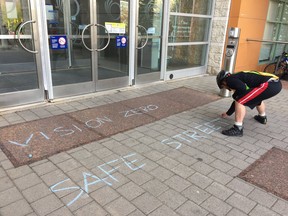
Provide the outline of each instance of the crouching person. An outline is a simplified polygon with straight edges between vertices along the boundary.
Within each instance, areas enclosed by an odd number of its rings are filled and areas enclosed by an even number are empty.
[[[234,92],[232,96],[234,100],[227,112],[222,113],[222,117],[224,118],[231,115],[235,112],[235,122],[232,128],[222,131],[222,134],[229,136],[243,136],[243,122],[246,112],[246,105],[252,109],[256,108],[259,114],[254,116],[254,119],[258,122],[262,124],[267,124],[267,117],[265,111],[265,105],[263,101],[276,95],[281,91],[282,85],[279,79],[276,75],[268,73],[253,71],[243,71],[233,74],[223,70],[218,73],[216,78],[217,84],[220,89],[224,88],[230,91]]]

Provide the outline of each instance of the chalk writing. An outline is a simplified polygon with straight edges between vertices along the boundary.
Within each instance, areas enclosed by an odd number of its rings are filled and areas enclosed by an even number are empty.
[[[75,201],[81,197],[84,192],[79,186],[67,187],[62,188],[58,189],[55,189],[57,186],[62,184],[68,181],[71,181],[71,179],[66,179],[62,181],[60,181],[60,182],[56,184],[51,187],[50,188],[51,191],[55,193],[60,191],[73,190],[80,190],[80,193],[72,200],[66,205],[69,206],[75,202]]]
[[[193,130],[187,130],[168,138],[161,141],[162,144],[174,146],[175,150],[181,148],[182,144],[187,143],[192,143],[192,141],[198,141],[204,138],[208,138],[205,136],[199,135],[197,131]],[[193,126],[194,128],[203,133],[208,135],[222,128],[222,126],[226,126],[229,124],[225,122],[220,118],[218,118],[211,121],[205,123],[201,125],[202,124],[192,123],[192,124],[197,126]]]
[[[194,123],[194,124],[198,125],[193,128],[197,129],[202,132],[206,134],[210,134],[221,129],[223,125],[224,126],[226,126],[229,124],[225,122],[224,123],[223,119],[219,118],[215,118],[217,119],[212,120],[201,125],[196,123]]]
[[[124,116],[125,118],[130,117],[135,115],[139,115],[150,112],[151,111],[158,109],[158,106],[154,105],[149,105],[145,106],[142,106],[138,108],[136,108],[129,110],[120,112],[120,113],[124,113]]]
[[[98,118],[90,120],[85,123],[86,126],[90,128],[98,128],[102,126],[105,122],[114,122],[111,119],[105,116],[102,118]]]
[[[79,190],[79,192],[76,197],[71,200],[67,205],[68,206],[72,205],[75,201],[76,201],[85,193],[89,194],[89,186],[95,185],[99,183],[103,183],[112,186],[112,180],[118,182],[120,181],[114,176],[113,177],[113,172],[120,168],[120,165],[116,166],[113,166],[112,164],[117,162],[120,160],[124,162],[123,164],[127,166],[131,170],[135,171],[144,167],[145,163],[138,166],[134,164],[139,160],[135,159],[129,160],[127,159],[134,156],[136,156],[136,153],[132,153],[130,154],[129,154],[119,158],[97,166],[97,168],[101,170],[104,175],[104,177],[99,177],[93,174],[86,172],[82,172],[83,178],[83,186],[84,190],[79,186],[70,186],[59,188],[58,186],[67,184],[68,181],[72,182],[72,180],[68,178],[62,181],[61,181],[50,187],[50,190],[55,193],[60,191],[75,190]],[[105,166],[111,167],[112,166],[112,169],[108,170],[105,169]],[[107,180],[110,179],[110,181]]]
[[[23,147],[27,147],[31,141],[35,139],[40,136],[46,138],[44,139],[49,140],[53,137],[51,133],[56,134],[61,137],[65,137],[69,136],[74,135],[78,132],[79,133],[84,132],[85,129],[90,128],[96,129],[101,127],[108,123],[113,123],[113,120],[107,116],[102,116],[104,117],[97,117],[89,120],[85,122],[83,127],[72,124],[72,126],[58,126],[51,130],[53,131],[43,132],[44,131],[31,133],[28,138],[24,142],[18,141],[8,140],[8,143],[11,144]],[[130,110],[120,112],[120,113],[124,113],[125,118],[150,112],[155,110],[159,108],[157,105],[149,104],[151,105],[140,106],[142,107],[132,109]],[[47,133],[51,135],[49,137]]]
[[[12,141],[8,140],[9,143],[20,146],[25,147],[26,147],[30,144],[29,143],[33,137],[34,135],[35,134],[30,134],[29,138],[23,143],[15,142],[17,141]],[[37,132],[40,133],[45,139],[49,140],[50,139],[47,135],[42,132]]]
[[[188,130],[178,134],[172,136],[172,138],[165,139],[161,141],[162,144],[171,145],[177,146],[175,148],[175,149],[179,149],[182,145],[182,143],[180,142],[182,140],[189,143],[193,142],[190,140],[195,140],[197,141],[203,138],[207,138],[204,136],[200,136],[196,131]],[[180,141],[177,141],[177,139],[180,140]]]
[[[57,133],[63,133],[61,134],[59,135],[61,136],[65,136],[70,135],[76,132],[74,131],[76,130],[70,129],[64,129],[64,127],[58,127],[53,130],[53,131]],[[79,131],[82,132],[82,129],[73,124],[72,125],[73,127]]]

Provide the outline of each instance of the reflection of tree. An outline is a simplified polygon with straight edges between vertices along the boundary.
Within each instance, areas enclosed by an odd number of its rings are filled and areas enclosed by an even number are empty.
[[[128,32],[129,16],[129,3],[125,1],[121,1],[120,4],[121,2],[120,7],[120,23],[125,23],[125,32]]]
[[[8,30],[9,34],[15,34],[15,30],[19,23],[23,22],[22,6],[20,1],[17,1],[15,7],[16,5],[17,17],[18,18],[8,18],[8,16],[7,16],[9,11],[7,11],[6,5],[6,1],[4,1],[2,0],[0,4],[0,12],[1,10],[0,22],[2,26],[6,26],[7,30]]]
[[[140,0],[139,5],[139,24],[147,28],[157,25],[160,20],[157,19],[161,18],[159,15],[161,11],[161,8],[159,0]]]
[[[175,37],[172,42],[198,42],[205,41],[208,33],[209,27],[209,23],[207,18],[202,18],[183,16],[173,16],[175,17],[170,21],[173,22],[171,27],[175,29],[173,37]],[[211,2],[208,0],[176,0],[171,2],[170,7],[170,11],[191,14],[207,14],[207,11],[210,7]],[[181,64],[185,63],[189,65],[199,65],[204,57],[202,54],[202,46],[198,45],[187,47],[182,47],[174,50],[173,57],[176,61],[176,62]],[[188,56],[188,58],[183,58],[183,56]]]

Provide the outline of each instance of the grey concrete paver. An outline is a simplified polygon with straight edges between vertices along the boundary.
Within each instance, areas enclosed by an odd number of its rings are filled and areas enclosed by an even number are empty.
[[[193,185],[183,191],[182,193],[185,197],[197,204],[199,204],[198,205],[202,203],[212,195],[204,190],[203,190],[196,186]]]
[[[187,198],[186,198],[178,192],[174,190],[170,189],[166,191],[159,196],[158,197],[159,201],[160,200],[166,205],[170,208],[174,210],[181,206],[182,205],[187,201]]]
[[[136,208],[132,203],[128,201],[124,198],[123,197],[119,197],[119,198],[111,202],[105,206],[105,209],[112,215],[127,215],[136,210]]]
[[[90,203],[82,207],[74,212],[74,215],[79,216],[84,216],[82,215],[89,216],[95,216],[95,212],[97,212],[97,216],[107,216],[109,215],[108,212],[103,209],[100,205],[95,202],[90,202]]]
[[[133,204],[141,211],[145,214],[147,215],[152,212],[156,209],[162,205],[161,201],[148,193],[145,193],[143,194],[132,201]]]
[[[78,200],[77,198],[77,202],[72,202],[74,203],[70,204],[79,194],[79,190],[73,190],[73,192],[68,194],[65,196],[61,197],[61,201],[65,204],[65,208],[66,206],[71,212],[75,212],[79,209],[93,202],[93,198],[87,194],[82,195]]]
[[[107,186],[105,186],[97,190],[90,194],[91,197],[98,203],[102,206],[106,206],[105,205],[111,202],[121,196],[120,195],[120,194],[111,187]]]
[[[220,171],[215,169],[215,170],[210,173],[209,173],[208,177],[216,181],[217,182],[222,184],[225,185],[233,179],[233,177],[224,173]]]
[[[244,136],[240,138],[222,136],[220,132],[222,128],[228,127],[234,122],[233,117],[223,120],[218,116],[228,108],[231,102],[231,98],[224,98],[194,109],[185,111],[139,127],[53,155],[41,161],[15,168],[6,155],[0,149],[0,216],[28,216],[85,215],[114,216],[118,215],[137,216],[147,215],[152,216],[177,216],[193,215],[202,216],[245,216],[288,216],[288,201],[271,194],[236,177],[238,174],[273,147],[288,149],[288,126],[286,114],[288,90],[283,89],[281,93],[275,97],[268,100],[266,104],[268,117],[268,125],[260,125],[253,121],[255,111],[247,109],[244,128]],[[185,86],[189,88],[200,90],[204,93],[217,95],[219,91],[215,83],[215,77],[206,76],[154,84],[87,96],[31,107],[20,108],[0,114],[0,127],[31,121],[52,116],[105,105],[124,100]],[[197,134],[197,139],[193,139],[193,133]]]
[[[201,204],[201,206],[214,214],[218,216],[226,215],[232,208],[230,205],[223,201],[213,196],[211,196]]]
[[[36,201],[31,204],[32,208],[33,208],[37,215],[43,216],[51,213],[60,208],[64,206],[64,204],[53,194],[51,194],[47,196]]]
[[[171,188],[179,192],[182,192],[183,191],[191,185],[192,184],[188,181],[177,175],[175,175],[173,176],[167,180],[166,179],[165,184],[169,186]]]
[[[29,188],[22,191],[22,193],[26,200],[30,203],[34,202],[44,197],[45,197],[52,193],[51,192],[47,186],[47,185],[46,185],[42,183],[39,184]]]
[[[283,215],[287,216],[288,214],[287,215],[288,211],[288,203],[287,201],[279,200],[274,204],[273,208],[272,206],[272,210],[273,210],[278,213],[282,215]]]
[[[248,199],[249,198],[253,200],[254,200],[260,204],[266,207],[270,208],[274,205],[277,200],[276,196],[269,194],[264,191],[259,189],[255,189],[248,195]]]
[[[26,200],[22,199],[12,203],[11,204],[0,209],[0,215],[3,216],[24,216],[28,214],[33,212],[33,210],[30,206]]]
[[[57,169],[57,165],[56,167],[52,162],[48,161],[46,162],[32,167],[32,168],[35,172],[36,174],[40,176],[48,173],[53,171]]]
[[[142,187],[144,189],[154,196],[156,197],[163,193],[170,188],[165,184],[156,179],[152,179],[154,180],[150,180],[150,181],[145,183]]]
[[[227,187],[245,196],[246,196],[255,189],[254,188],[254,187],[249,184],[248,184],[242,180],[236,179],[236,178],[234,179],[230,182],[227,184]]]
[[[145,216],[145,214],[140,211],[137,209],[137,210],[129,214],[129,216]]]
[[[125,197],[126,199],[130,201],[134,199],[139,196],[145,192],[145,190],[136,184],[132,181],[131,181],[126,184],[121,186],[122,187],[117,188],[117,190],[121,196]]]
[[[244,197],[244,196],[237,193],[234,193],[225,201],[229,204],[234,207],[239,209],[247,214],[256,206],[256,202],[255,202],[248,198]]]
[[[260,205],[257,205],[250,213],[249,215],[254,216],[279,216],[279,214],[278,214],[275,212],[274,212],[267,208]]]
[[[166,206],[163,205],[150,214],[148,215],[151,216],[175,216],[179,215],[172,210]]]
[[[16,187],[12,187],[14,188],[10,188],[4,191],[0,192],[0,208],[4,207],[10,204],[20,200],[24,198],[23,197],[22,195]]]
[[[211,194],[220,199],[224,201],[234,192],[232,190],[219,183],[215,182],[214,182],[206,188],[206,191]]]
[[[48,216],[65,216],[63,215],[68,216],[73,216],[73,213],[70,211],[69,210],[67,207],[63,207],[59,209],[58,209],[55,211],[47,215]]]
[[[20,190],[24,190],[37,184],[41,183],[41,179],[34,173],[31,173],[27,175],[19,178],[14,181],[16,185]]]
[[[239,210],[234,208],[235,209],[233,209],[226,215],[229,216],[246,216],[247,214]]]
[[[204,174],[201,174],[197,172],[196,173],[192,175],[192,176],[188,178],[189,181],[195,185],[203,189],[207,188],[213,181],[208,177],[203,175]]]
[[[0,192],[1,192],[10,188],[14,186],[13,182],[8,178],[10,177],[5,176],[7,177],[0,178]]]
[[[25,176],[33,172],[33,170],[27,165],[22,166],[20,167],[7,170],[7,173],[11,179],[15,179],[19,178],[23,176]]]
[[[206,216],[208,213],[208,211],[198,205],[197,205],[194,203],[190,201],[185,202],[182,206],[177,209],[177,211],[180,215],[187,216],[195,215],[202,216]]]

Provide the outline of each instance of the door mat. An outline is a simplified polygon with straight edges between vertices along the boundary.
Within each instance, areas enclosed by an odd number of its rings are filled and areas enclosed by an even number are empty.
[[[218,95],[211,95],[183,87],[163,92],[135,98],[97,107],[42,119],[18,124],[0,128],[0,147],[10,160],[15,167],[37,161],[63,151],[85,144],[105,138],[115,134],[129,130],[158,120],[214,101],[220,98]]]
[[[268,192],[287,200],[288,200],[288,152],[274,147],[262,156],[252,164],[246,169],[239,174],[238,177],[265,190]]]

